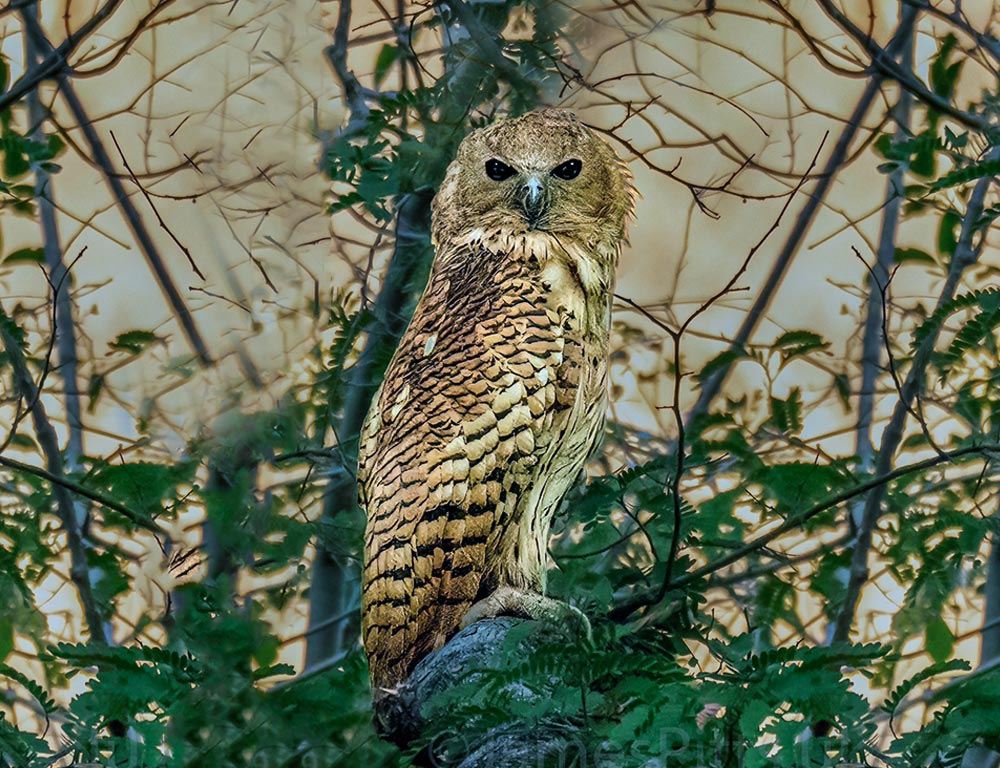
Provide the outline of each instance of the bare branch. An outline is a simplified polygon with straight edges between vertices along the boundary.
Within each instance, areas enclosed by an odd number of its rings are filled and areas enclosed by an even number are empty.
[[[93,159],[101,169],[102,173],[116,203],[122,212],[141,250],[146,258],[186,337],[200,363],[207,366],[212,362],[209,352],[189,310],[180,295],[166,266],[141,217],[127,193],[96,130],[66,73],[61,71],[57,76],[61,92],[85,138]],[[42,51],[54,51],[38,22],[27,11],[22,11],[21,16],[32,42]]]
[[[872,37],[859,28],[829,0],[819,0],[819,4],[827,14],[832,19],[869,54],[873,68],[883,76],[894,80],[903,88],[909,91],[924,103],[945,114],[967,127],[982,132],[988,132],[992,126],[989,120],[972,113],[956,108],[950,101],[927,88],[910,69],[899,64],[888,47],[884,49],[875,42]],[[918,7],[907,4],[903,11],[903,16],[916,13]]]
[[[129,177],[138,188],[149,204],[162,228],[185,254],[192,269],[201,280],[205,280],[205,276],[197,266],[190,251],[177,237],[166,223],[154,204],[149,192],[142,185],[129,165],[126,157],[112,130],[110,136],[121,158]]]
[[[844,128],[808,200],[800,213],[765,282],[737,332],[729,349],[736,353],[748,343],[779,287],[787,270],[825,199],[834,178],[845,162],[849,149],[865,116],[881,89],[882,77],[877,74],[871,77]],[[732,366],[726,364],[706,379],[696,402],[687,416],[686,423],[690,425],[696,419],[705,414],[719,393]],[[894,55],[910,42],[916,18],[916,11],[906,8],[898,29],[886,50]]]

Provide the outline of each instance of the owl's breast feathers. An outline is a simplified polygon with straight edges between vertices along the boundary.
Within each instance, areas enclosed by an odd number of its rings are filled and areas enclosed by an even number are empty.
[[[602,431],[606,401],[607,332],[611,277],[601,274],[599,286],[584,268],[571,269],[524,243],[507,250],[470,246],[439,256],[427,287],[386,374],[362,432],[358,476],[362,504],[367,512],[362,608],[364,640],[376,693],[404,681],[417,661],[453,635],[471,604],[503,584],[542,590],[550,519]]]

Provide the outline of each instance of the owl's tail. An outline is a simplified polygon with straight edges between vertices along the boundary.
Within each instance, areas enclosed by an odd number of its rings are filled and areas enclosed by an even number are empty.
[[[384,535],[372,534],[370,525],[366,544],[362,602],[362,635],[369,663],[373,695],[376,700],[395,691],[409,676],[418,662],[432,651],[439,648],[458,631],[463,618],[478,597],[483,575],[488,526],[485,517],[453,505],[443,505],[424,513],[411,538],[401,540],[388,531]]]

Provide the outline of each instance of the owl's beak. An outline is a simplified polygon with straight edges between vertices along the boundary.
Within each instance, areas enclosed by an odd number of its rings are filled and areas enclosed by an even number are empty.
[[[529,177],[519,191],[518,196],[518,202],[528,222],[533,228],[545,213],[547,198],[544,181],[537,176],[533,175]]]

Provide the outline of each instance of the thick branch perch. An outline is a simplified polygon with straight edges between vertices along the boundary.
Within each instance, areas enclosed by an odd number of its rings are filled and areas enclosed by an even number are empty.
[[[403,746],[421,738],[430,740],[421,756],[423,765],[456,765],[460,768],[521,768],[527,765],[547,764],[546,759],[581,750],[580,732],[567,724],[542,721],[531,718],[510,721],[500,727],[478,732],[473,721],[467,729],[438,731],[434,725],[452,706],[453,697],[457,691],[463,704],[476,705],[478,695],[504,698],[523,703],[525,712],[542,700],[542,694],[516,681],[487,694],[482,685],[491,673],[503,670],[502,654],[509,632],[535,622],[508,617],[499,617],[478,622],[460,632],[439,651],[422,660],[398,693],[379,700],[375,706],[377,723],[384,736]],[[552,633],[540,625],[520,643],[518,657],[527,658],[543,644],[552,642]]]

